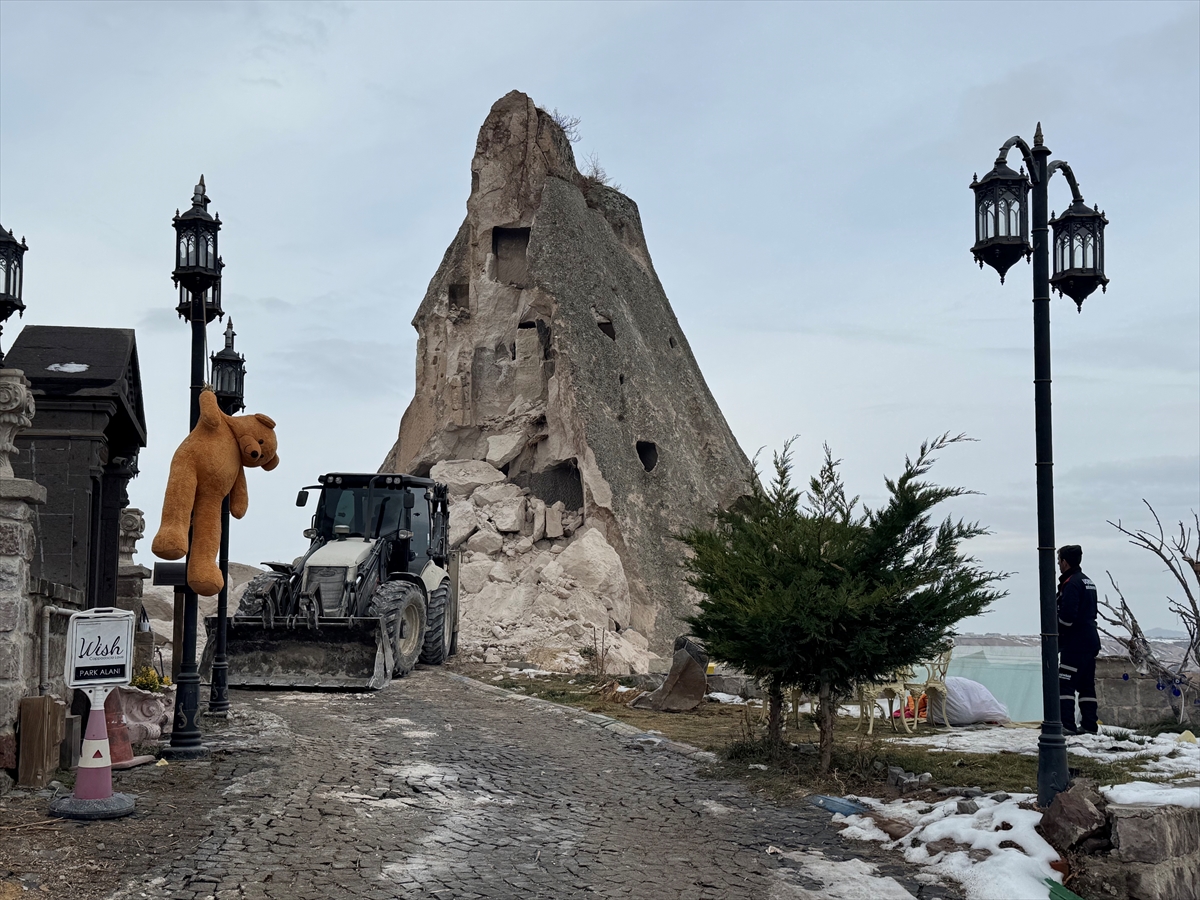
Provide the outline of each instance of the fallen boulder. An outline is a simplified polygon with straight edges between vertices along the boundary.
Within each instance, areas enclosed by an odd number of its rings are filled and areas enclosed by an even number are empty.
[[[707,690],[707,655],[697,641],[682,635],[675,642],[675,650],[670,671],[660,688],[651,693],[639,696],[630,704],[635,708],[672,712],[692,710],[701,703]]]

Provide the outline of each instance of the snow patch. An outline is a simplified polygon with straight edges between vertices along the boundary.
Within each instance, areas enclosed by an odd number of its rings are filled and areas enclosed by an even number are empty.
[[[862,840],[874,840],[903,853],[905,860],[940,876],[951,878],[962,884],[968,900],[1010,900],[1014,898],[1046,898],[1050,895],[1044,879],[1051,878],[1061,882],[1061,877],[1050,865],[1059,855],[1035,830],[1042,813],[1018,805],[1034,795],[1018,794],[1002,802],[978,797],[978,811],[970,815],[957,813],[957,798],[932,804],[901,800],[886,803],[869,798],[853,798],[870,807],[881,818],[910,825],[910,833],[896,840],[888,839],[870,815],[834,816],[833,822],[846,825],[843,835]],[[946,842],[931,852],[927,845],[936,842]]]

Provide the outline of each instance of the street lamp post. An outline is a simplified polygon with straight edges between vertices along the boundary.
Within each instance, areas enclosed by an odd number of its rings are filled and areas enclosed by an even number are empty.
[[[1050,160],[1039,122],[1032,149],[1019,137],[1010,138],[1001,148],[992,171],[970,185],[975,194],[976,241],[971,251],[981,268],[985,262],[997,270],[1003,284],[1005,273],[1020,257],[1032,258],[1034,318],[1034,372],[1040,617],[1042,642],[1043,722],[1039,739],[1038,804],[1048,808],[1055,795],[1068,787],[1069,776],[1059,701],[1058,650],[1052,451],[1050,323],[1050,287],[1074,299],[1080,312],[1085,298],[1108,282],[1103,270],[1103,233],[1107,220],[1100,211],[1087,209],[1070,166],[1063,162]],[[1049,178],[1060,169],[1071,187],[1074,202],[1061,217],[1047,216]],[[1010,148],[1019,147],[1030,174],[1013,172],[1006,161]],[[1050,274],[1048,226],[1054,226],[1054,275]],[[1032,248],[1029,243],[1028,194],[1032,186]]]
[[[194,193],[191,209],[181,215],[177,212],[172,222],[176,232],[176,264],[172,276],[179,289],[179,301],[175,311],[191,325],[190,429],[194,429],[199,419],[199,398],[205,382],[206,326],[215,318],[223,316],[220,301],[222,263],[218,251],[219,216],[214,217],[207,212],[209,202],[202,175]],[[196,593],[188,587],[184,599],[184,630],[181,662],[178,676],[174,720],[170,744],[163,752],[164,758],[178,760],[199,759],[208,756],[209,750],[203,743],[198,724],[200,678],[196,660],[198,601]]]
[[[222,501],[222,529],[219,558],[223,581],[223,585],[218,598],[217,623],[208,712],[212,715],[227,715],[229,707],[228,689],[227,630],[229,575],[229,542],[230,520],[229,497]],[[235,351],[233,322],[230,318],[225,333],[225,348],[211,357],[212,382],[219,406],[227,415],[234,415],[244,410],[244,357]]]
[[[5,231],[0,225],[0,330],[14,312],[18,312],[22,317],[25,306],[22,299],[23,291],[23,257],[28,248],[24,237],[18,242],[11,231]],[[0,369],[4,362],[2,350],[0,352]]]

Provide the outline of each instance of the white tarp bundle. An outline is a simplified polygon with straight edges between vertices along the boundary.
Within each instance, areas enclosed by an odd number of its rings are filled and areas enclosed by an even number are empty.
[[[1008,711],[1004,704],[1000,703],[984,685],[968,679],[956,676],[947,676],[945,680],[947,691],[946,713],[952,726],[961,726],[984,722],[1001,723],[1010,721]],[[942,719],[941,702],[935,702],[929,698],[929,719],[935,724],[946,724]]]

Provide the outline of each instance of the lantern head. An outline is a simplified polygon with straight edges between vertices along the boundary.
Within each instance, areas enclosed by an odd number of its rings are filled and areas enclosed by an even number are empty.
[[[219,407],[228,415],[233,415],[245,409],[244,398],[244,378],[245,372],[244,357],[234,350],[234,334],[232,318],[225,329],[225,348],[211,356],[211,378]]]
[[[1053,273],[1050,280],[1052,288],[1074,300],[1080,313],[1083,301],[1099,286],[1105,291],[1109,280],[1104,273],[1104,227],[1108,223],[1105,214],[1095,207],[1089,209],[1082,199],[1076,199],[1061,216],[1051,217],[1053,256]]]
[[[1027,200],[1030,184],[1023,168],[1019,173],[1012,170],[1001,155],[993,168],[982,180],[974,178],[970,186],[975,194],[976,226],[976,241],[971,251],[981,268],[985,262],[999,273],[1002,284],[1007,270],[1022,257],[1029,258],[1032,251],[1029,241],[1028,208]]]
[[[176,264],[172,276],[180,291],[178,311],[181,316],[190,320],[192,307],[192,294],[202,294],[204,307],[205,325],[223,314],[220,303],[221,271],[224,265],[218,253],[218,235],[221,225],[218,215],[215,219],[206,209],[210,201],[205,190],[203,175],[195,188],[191,209],[181,215],[177,213],[172,222],[176,232]]]
[[[18,242],[11,231],[5,231],[0,225],[0,329],[11,316],[13,312],[18,312],[22,317],[25,306],[22,299],[23,289],[23,256],[28,248],[24,237]],[[0,352],[0,365],[3,365],[3,354]]]

